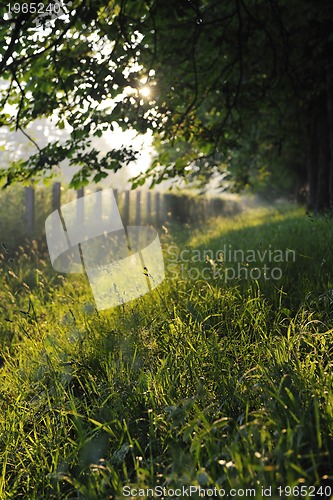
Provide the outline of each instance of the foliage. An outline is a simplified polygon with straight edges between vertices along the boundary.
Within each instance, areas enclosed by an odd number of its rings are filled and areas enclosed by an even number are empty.
[[[324,0],[302,4],[298,1],[232,0],[217,2],[210,0],[173,1],[166,3],[161,0],[131,1],[109,0],[109,2],[73,0],[70,7],[64,2],[62,15],[42,28],[36,26],[36,15],[31,12],[14,14],[9,20],[4,4],[0,34],[1,50],[0,75],[7,81],[1,93],[1,103],[15,106],[15,113],[2,112],[0,122],[10,128],[24,130],[33,119],[48,116],[54,118],[59,129],[70,126],[71,136],[64,146],[56,142],[37,150],[37,154],[28,162],[14,164],[1,174],[7,185],[16,180],[32,179],[42,175],[68,155],[72,164],[83,167],[73,182],[76,188],[91,179],[99,179],[135,157],[136,152],[120,148],[101,158],[97,151],[89,150],[89,134],[100,135],[116,123],[125,129],[129,127],[143,133],[149,129],[153,130],[159,142],[158,155],[151,169],[134,181],[140,184],[149,176],[154,184],[166,178],[179,176],[205,183],[214,171],[233,176],[233,188],[261,183],[260,178],[263,168],[273,183],[276,171],[282,164],[293,185],[295,176],[304,177],[304,137],[309,126],[313,100],[325,90],[324,68],[328,65],[332,41],[329,28],[332,18],[332,3]],[[258,150],[270,151],[274,159],[266,158],[263,165]],[[248,163],[245,153],[250,147],[254,160]]]
[[[92,297],[84,277],[57,276],[43,257],[43,249],[34,242],[29,249],[17,249],[14,264],[1,260],[0,322],[1,339],[0,458],[1,464],[0,493],[1,497],[50,498],[123,498],[123,485],[141,488],[160,486],[171,488],[198,486],[205,488],[256,488],[256,498],[262,498],[261,487],[272,487],[272,498],[279,498],[277,486],[332,485],[333,450],[332,389],[332,229],[327,218],[309,218],[301,210],[279,207],[274,210],[261,209],[227,219],[213,219],[205,226],[169,227],[162,241],[166,258],[171,244],[183,249],[219,249],[224,242],[236,248],[256,248],[260,246],[296,250],[295,263],[282,262],[283,276],[280,282],[236,280],[225,282],[223,278],[195,281],[170,275],[156,291],[118,309],[98,313],[93,306]],[[187,263],[194,267],[201,263]]]

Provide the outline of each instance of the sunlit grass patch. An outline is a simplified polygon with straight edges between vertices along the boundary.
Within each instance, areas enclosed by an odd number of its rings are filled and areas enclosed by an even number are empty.
[[[175,245],[180,249],[217,250],[224,239],[244,251],[260,244],[295,249],[296,261],[285,263],[282,282],[274,284],[260,280],[176,279],[168,274],[162,285],[139,299],[106,311],[97,311],[85,275],[60,275],[51,268],[47,255],[40,246],[18,249],[14,263],[3,262],[1,267],[0,314],[1,337],[0,456],[2,467],[0,497],[49,498],[123,498],[123,486],[139,488],[200,486],[204,488],[255,488],[259,499],[262,487],[286,485],[331,485],[333,464],[332,317],[331,300],[332,262],[329,250],[332,239],[330,219],[308,217],[299,209],[274,211],[265,209],[227,219],[214,219],[204,226],[170,227],[162,238],[165,256],[169,245]],[[199,268],[206,263],[193,262]]]

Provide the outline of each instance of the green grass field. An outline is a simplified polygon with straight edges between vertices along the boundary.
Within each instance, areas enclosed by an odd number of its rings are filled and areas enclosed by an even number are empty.
[[[213,219],[205,225],[167,226],[161,235],[167,276],[162,285],[148,295],[121,307],[99,312],[95,309],[89,285],[83,275],[59,275],[51,268],[45,246],[42,242],[4,252],[0,261],[0,343],[1,347],[0,440],[0,499],[71,499],[152,498],[153,489],[158,498],[198,498],[202,496],[219,498],[333,498],[333,226],[331,218],[307,216],[303,209],[282,205],[273,209],[259,208],[225,219]]]

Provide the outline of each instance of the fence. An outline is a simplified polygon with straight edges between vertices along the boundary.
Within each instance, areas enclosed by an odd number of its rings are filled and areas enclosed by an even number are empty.
[[[208,217],[233,213],[239,209],[236,202],[230,201],[226,202],[224,199],[217,197],[185,195],[170,192],[164,193],[149,191],[120,191],[113,189],[123,223],[127,225],[152,225],[158,228],[168,221],[173,220],[181,223],[204,222]],[[24,193],[24,223],[26,235],[31,235],[40,230],[42,221],[53,211],[58,209],[64,204],[68,202],[68,192],[57,182],[52,185],[51,192],[51,200],[46,208],[43,204],[37,202],[38,193],[34,187],[26,187]],[[75,196],[79,198],[94,191],[90,188],[84,188],[71,192],[71,201]],[[67,193],[67,200],[63,199],[63,193]],[[42,188],[43,194],[46,188]],[[42,209],[46,212],[40,213]]]

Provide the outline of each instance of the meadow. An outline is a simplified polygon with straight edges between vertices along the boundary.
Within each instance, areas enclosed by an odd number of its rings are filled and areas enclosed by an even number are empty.
[[[303,208],[281,204],[274,207],[253,208],[230,217],[212,218],[204,224],[166,224],[160,232],[165,259],[166,279],[157,289],[135,301],[104,311],[96,311],[89,285],[84,275],[61,275],[52,270],[43,238],[0,249],[0,384],[0,499],[94,499],[151,498],[153,493],[160,498],[257,498],[333,498],[333,227],[331,218],[306,214]]]

